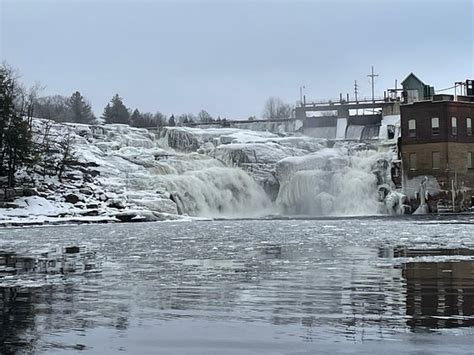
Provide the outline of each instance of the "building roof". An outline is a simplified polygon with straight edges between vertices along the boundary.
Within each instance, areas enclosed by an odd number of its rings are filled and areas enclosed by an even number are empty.
[[[403,86],[404,84],[408,79],[412,77],[414,78],[422,84],[425,85],[423,81],[416,76],[412,71],[401,83]]]

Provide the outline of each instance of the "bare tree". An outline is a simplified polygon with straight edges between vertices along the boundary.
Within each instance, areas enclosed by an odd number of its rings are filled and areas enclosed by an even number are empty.
[[[58,95],[48,96],[38,98],[35,103],[35,117],[48,119],[53,120],[57,122],[64,122],[68,120],[68,111],[69,109],[67,104],[68,98],[64,96]]]
[[[292,114],[292,109],[291,105],[284,103],[280,98],[274,97],[269,97],[265,103],[265,104],[262,116],[266,119],[279,119],[290,118]]]
[[[58,175],[59,181],[62,181],[63,177],[66,167],[70,164],[74,157],[73,144],[74,146],[74,136],[72,135],[70,130],[63,136],[63,137],[59,144],[61,151],[61,157],[58,166]]]
[[[51,133],[52,123],[47,120],[41,133],[42,137],[38,141],[35,147],[37,154],[37,158],[39,167],[41,168],[40,173],[44,179],[46,175],[55,175],[55,159],[52,151],[54,143],[53,138]]]
[[[188,125],[196,122],[198,118],[191,113],[187,113],[189,114],[181,114],[181,115],[177,117],[177,122],[176,122],[179,126]]]
[[[205,110],[201,110],[198,114],[198,120],[202,123],[206,123],[211,122],[213,121],[213,117],[206,111]]]
[[[162,113],[158,111],[154,114],[153,119],[155,123],[154,122],[154,126],[161,127],[165,125],[167,121],[167,116]]]

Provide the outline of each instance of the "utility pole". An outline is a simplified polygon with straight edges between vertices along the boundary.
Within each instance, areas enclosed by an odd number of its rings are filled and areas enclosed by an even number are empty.
[[[354,92],[356,104],[358,104],[358,89],[357,80],[355,80],[354,83]],[[358,115],[358,109],[356,109],[356,115]]]
[[[300,89],[300,104],[302,108],[304,106],[303,99],[303,89],[305,89],[305,86],[301,86]]]
[[[374,82],[376,77],[378,77],[378,74],[374,74],[374,68],[372,65],[371,70],[371,74],[367,75],[367,76],[371,78],[372,90],[372,102],[375,103],[374,96]],[[375,110],[373,107],[373,112],[374,114]]]
[[[358,87],[357,80],[355,80],[354,83],[354,92],[356,104],[358,101]]]
[[[367,75],[370,79],[371,77],[372,93],[372,99],[373,103],[375,102],[374,97],[374,86],[375,78],[379,76],[378,74],[374,74],[374,68],[372,65],[371,70],[371,74]]]

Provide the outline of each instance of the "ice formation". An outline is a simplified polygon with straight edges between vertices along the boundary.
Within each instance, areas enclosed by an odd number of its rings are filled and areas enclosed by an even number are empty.
[[[257,217],[269,214],[340,215],[353,215],[403,212],[403,196],[392,189],[389,170],[393,153],[389,150],[381,153],[372,145],[342,141],[337,142],[295,134],[291,136],[233,128],[213,128],[165,127],[157,133],[124,125],[111,125],[91,126],[76,124],[59,124],[35,119],[36,131],[41,132],[47,124],[55,135],[63,135],[70,131],[74,138],[75,165],[67,174],[72,181],[64,183],[53,177],[29,176],[36,184],[35,196],[21,198],[15,201],[16,206],[0,210],[0,224],[20,218],[35,219],[39,222],[60,217],[73,220],[127,221],[160,220],[183,215],[203,217]]]
[[[379,153],[373,150],[353,150],[349,145],[335,148],[327,148],[312,154],[301,157],[283,159],[276,165],[280,183],[280,189],[277,200],[277,205],[281,207],[285,214],[324,215],[364,215],[380,213],[381,206],[377,194],[377,185],[387,182],[386,169],[380,169],[380,164],[390,159],[388,155]]]

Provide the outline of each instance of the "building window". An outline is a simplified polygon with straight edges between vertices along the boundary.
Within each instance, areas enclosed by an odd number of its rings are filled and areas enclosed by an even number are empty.
[[[412,119],[408,121],[408,133],[409,137],[416,137],[416,120]]]
[[[469,169],[473,169],[472,158],[472,152],[467,152],[467,168]]]
[[[472,120],[471,118],[467,118],[466,121],[467,130],[467,134],[468,136],[472,136]]]
[[[439,135],[440,131],[439,126],[439,118],[437,117],[434,118],[433,117],[431,121],[432,135]]]
[[[409,156],[409,166],[410,170],[416,170],[417,159],[416,158],[416,153],[410,153]]]
[[[437,170],[440,168],[440,152],[432,152],[432,169]]]
[[[456,117],[452,117],[451,120],[451,125],[452,131],[451,129],[452,135],[457,135],[457,119]]]

